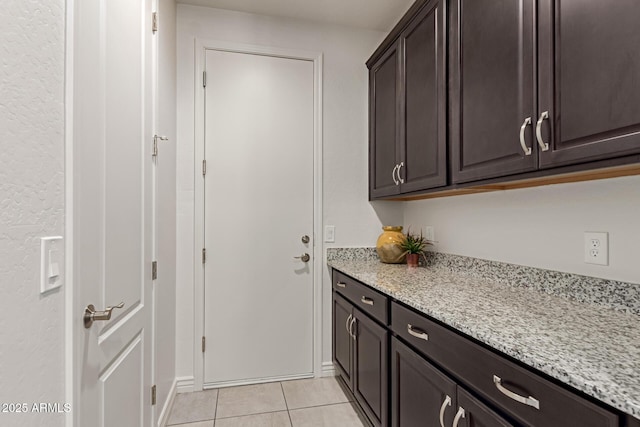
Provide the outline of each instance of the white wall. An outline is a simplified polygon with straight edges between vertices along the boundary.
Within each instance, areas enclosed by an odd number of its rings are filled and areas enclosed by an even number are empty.
[[[3,0],[0,10],[0,222],[0,403],[26,402],[64,403],[64,288],[44,296],[39,293],[40,237],[64,234],[64,71],[65,49],[65,0]],[[64,416],[59,414],[0,414],[0,424],[9,426],[63,426]]]
[[[414,226],[434,225],[438,251],[566,272],[636,283],[640,283],[640,275],[638,243],[640,239],[640,177],[635,176],[603,180],[532,188],[409,202],[405,203],[404,224]],[[583,235],[585,231],[609,231],[609,267],[583,263]]]
[[[155,339],[154,347],[155,355],[154,378],[157,389],[157,404],[155,414],[155,424],[158,425],[163,410],[172,397],[171,393],[175,378],[175,349],[176,337],[175,333],[176,309],[175,299],[176,295],[176,139],[176,7],[175,0],[158,0],[159,30],[157,34],[158,47],[156,121],[155,129],[157,134],[167,136],[169,140],[159,142],[156,172],[157,185],[156,196],[156,259],[158,263],[158,278],[154,284],[155,300],[155,321],[154,325]]]
[[[336,226],[336,246],[370,246],[375,244],[382,222],[402,222],[401,205],[380,203],[373,208],[367,201],[367,121],[368,77],[364,63],[384,37],[384,33],[315,23],[184,5],[178,5],[178,218],[177,313],[177,375],[186,379],[194,377],[194,300],[201,301],[201,296],[194,294],[194,111],[194,38],[324,52],[323,132],[324,136],[324,223]],[[323,284],[324,289],[323,360],[330,361],[330,327],[331,323],[330,280],[325,269]]]

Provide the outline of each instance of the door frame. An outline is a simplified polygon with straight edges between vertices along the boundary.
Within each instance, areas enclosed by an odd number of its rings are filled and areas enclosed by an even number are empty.
[[[64,345],[65,363],[65,401],[71,405],[72,410],[65,415],[65,427],[74,427],[76,419],[78,400],[74,381],[77,375],[76,370],[74,323],[74,316],[73,309],[74,305],[75,289],[73,277],[73,259],[74,255],[73,234],[74,207],[73,186],[74,176],[73,157],[74,133],[73,135],[74,83],[74,18],[75,0],[65,0],[65,58],[64,119],[64,147],[65,151],[64,164],[64,252],[65,256],[64,267],[64,305],[65,303],[64,314],[65,341]]]
[[[199,255],[205,246],[204,237],[204,182],[202,174],[202,165],[205,150],[204,117],[205,100],[203,86],[203,74],[205,67],[206,50],[212,50],[313,61],[314,79],[313,181],[313,273],[312,277],[313,289],[313,359],[312,363],[314,377],[320,377],[322,370],[322,263],[324,257],[324,245],[322,237],[323,189],[322,163],[323,143],[322,109],[323,57],[322,52],[278,48],[273,46],[252,45],[215,40],[196,39],[194,43],[195,68],[194,85],[195,99],[194,148],[194,299],[194,390],[199,391],[204,389],[204,355],[201,348],[201,339],[204,335],[204,266]]]

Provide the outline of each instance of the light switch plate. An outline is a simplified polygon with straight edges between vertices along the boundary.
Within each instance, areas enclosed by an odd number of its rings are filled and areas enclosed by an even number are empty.
[[[40,289],[40,293],[42,294],[62,286],[62,274],[64,254],[64,249],[62,241],[62,236],[41,237]]]
[[[435,241],[434,228],[433,226],[425,226],[424,229],[424,238],[432,242]]]
[[[324,231],[324,242],[332,243],[335,242],[335,226],[331,225],[326,225]]]

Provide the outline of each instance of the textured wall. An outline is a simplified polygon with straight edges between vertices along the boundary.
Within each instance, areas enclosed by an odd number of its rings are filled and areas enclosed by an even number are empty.
[[[368,74],[364,63],[384,37],[384,33],[282,18],[270,17],[216,9],[178,5],[178,180],[177,336],[177,375],[185,379],[193,376],[194,368],[194,301],[201,301],[201,296],[194,296],[194,108],[194,38],[312,51],[324,53],[323,112],[324,211],[322,223],[336,225],[336,246],[374,246],[382,222],[402,222],[401,204],[378,203],[372,206],[367,200],[367,124]],[[327,268],[323,272],[323,362],[331,361],[331,284]],[[324,256],[319,249],[315,255]]]
[[[616,280],[640,283],[640,269],[638,265],[638,241],[640,237],[640,222],[637,217],[640,210],[640,177],[634,176],[595,181],[556,185],[410,202],[405,203],[405,225],[415,226],[434,225],[438,251],[443,252]],[[609,231],[609,266],[585,264],[583,260],[583,235],[585,231]]]
[[[64,12],[64,0],[3,0],[0,11],[0,402],[39,403],[64,403],[63,289],[41,297],[39,289],[40,236],[62,235],[64,218]],[[0,412],[0,426],[55,426],[63,424],[64,416],[59,414],[5,414]]]

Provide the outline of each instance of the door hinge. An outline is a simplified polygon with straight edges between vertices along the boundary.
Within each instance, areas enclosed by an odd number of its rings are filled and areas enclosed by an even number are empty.
[[[206,340],[204,336],[202,338],[202,350],[203,354],[205,352],[206,344]]]
[[[202,175],[205,176],[207,171],[207,165],[206,160],[203,160],[202,163]]]
[[[151,403],[152,405],[156,405],[157,400],[157,396],[156,385],[153,385],[151,388]]]
[[[153,261],[152,264],[152,280],[156,280],[157,278],[157,261]]]
[[[202,262],[203,264],[206,263],[206,248],[203,248],[202,251]]]
[[[152,32],[155,34],[158,30],[158,12],[153,12],[152,15]]]
[[[207,88],[206,87],[206,71],[203,71],[203,87]]]
[[[158,154],[158,141],[167,141],[168,137],[166,136],[154,135],[153,139],[153,143],[152,156],[154,159],[157,158]]]

